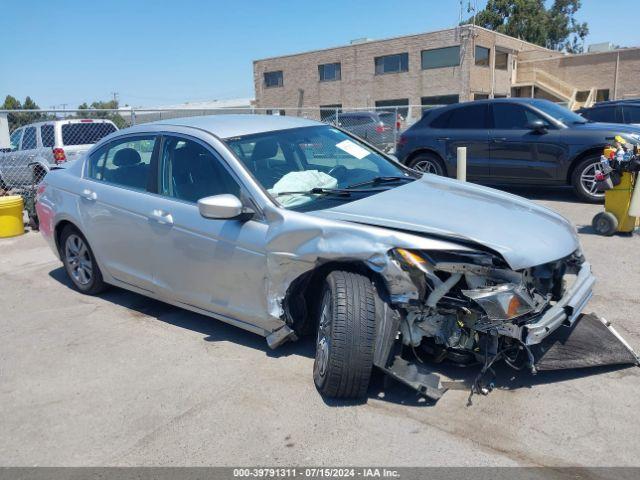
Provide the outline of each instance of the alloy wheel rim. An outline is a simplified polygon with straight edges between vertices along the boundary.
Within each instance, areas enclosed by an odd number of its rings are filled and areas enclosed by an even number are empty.
[[[426,173],[430,173],[438,175],[439,171],[436,165],[432,162],[428,160],[418,161],[414,166],[413,169],[419,172]]]
[[[590,195],[601,199],[604,195],[603,191],[598,193],[597,188],[596,172],[601,166],[601,162],[594,162],[588,166],[582,171],[580,179],[581,186],[586,193]]]
[[[88,248],[83,239],[76,234],[72,234],[67,239],[65,245],[65,255],[70,273],[74,281],[81,285],[87,285],[92,281],[93,275],[93,267]]]
[[[321,309],[321,313],[319,321],[316,345],[316,353],[314,365],[314,372],[317,377],[324,377],[328,368],[329,358],[330,342],[329,331],[331,323],[331,297],[330,292],[327,291],[324,296]]]

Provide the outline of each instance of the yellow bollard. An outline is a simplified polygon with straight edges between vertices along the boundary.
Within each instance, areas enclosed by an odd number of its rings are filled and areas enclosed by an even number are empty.
[[[0,197],[0,238],[17,236],[24,233],[23,214],[23,200],[21,196],[13,195],[15,196],[10,196]]]

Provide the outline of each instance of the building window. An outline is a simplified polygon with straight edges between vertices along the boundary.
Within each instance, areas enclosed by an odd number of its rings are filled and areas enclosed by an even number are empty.
[[[388,111],[395,111],[394,107],[398,107],[396,112],[406,118],[408,111],[409,99],[405,98],[403,99],[380,100],[375,102],[376,109],[382,110],[388,107]]]
[[[266,115],[273,115],[280,116],[284,116],[286,113],[284,109],[277,110],[271,109],[267,109],[265,112]]]
[[[496,50],[495,55],[495,69],[500,70],[508,70],[508,57],[509,57],[508,53]]]
[[[610,93],[609,89],[598,89],[596,93],[596,102],[608,101],[610,97]]]
[[[264,72],[264,79],[265,87],[269,88],[274,87],[283,87],[283,71],[273,71],[271,72]]]
[[[431,96],[421,97],[421,104],[424,109],[445,105],[453,104],[459,102],[459,95],[455,94],[449,95]]]
[[[321,121],[332,121],[335,119],[336,113],[342,113],[342,104],[331,104],[329,105],[320,105],[320,117]]]
[[[429,69],[458,66],[460,65],[460,45],[456,46],[427,50],[423,50],[421,53],[422,70]]]
[[[481,93],[474,93],[474,100],[484,100],[489,99],[489,94]]]
[[[408,72],[408,53],[397,54],[378,57],[374,58],[375,66],[375,74],[378,75],[390,73]]]
[[[488,67],[490,63],[489,59],[490,57],[490,49],[480,46],[475,46],[475,66],[481,66]]]
[[[326,81],[336,81],[341,80],[341,63],[337,62],[338,63],[331,63],[318,65],[319,77],[319,81],[323,82]]]

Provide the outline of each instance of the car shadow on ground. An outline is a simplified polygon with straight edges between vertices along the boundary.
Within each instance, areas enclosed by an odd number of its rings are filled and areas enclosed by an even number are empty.
[[[133,318],[150,317],[159,321],[202,334],[205,342],[229,342],[264,352],[267,357],[278,358],[296,355],[313,358],[315,353],[315,345],[312,337],[308,336],[296,342],[287,343],[272,351],[263,337],[206,316],[195,313],[116,287],[112,287],[98,297],[102,299],[128,309]],[[529,389],[537,385],[559,382],[614,371],[625,367],[597,367],[569,370],[541,372],[534,376],[527,371],[516,371],[503,364],[499,364],[494,367],[497,376],[492,380],[496,389],[505,390]],[[376,370],[372,377],[366,398],[362,400],[346,400],[323,398],[325,404],[332,407],[344,407],[362,404],[372,399],[408,406],[423,407],[436,405],[435,401],[423,397],[414,390]],[[444,362],[437,364],[424,364],[440,377],[444,387],[453,390],[469,390],[480,369],[480,365],[464,366]],[[49,272],[50,277],[72,290],[72,285],[62,266]],[[308,376],[311,382],[311,371]]]

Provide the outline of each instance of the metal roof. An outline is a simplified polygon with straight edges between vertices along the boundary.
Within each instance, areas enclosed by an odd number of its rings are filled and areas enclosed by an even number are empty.
[[[289,116],[245,114],[223,114],[219,115],[197,116],[162,120],[146,124],[140,125],[141,128],[145,125],[171,125],[191,127],[207,131],[221,138],[227,138],[265,132],[311,126],[321,126],[327,124],[312,120]]]

